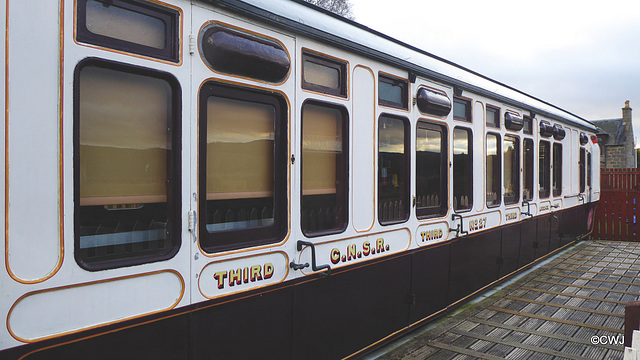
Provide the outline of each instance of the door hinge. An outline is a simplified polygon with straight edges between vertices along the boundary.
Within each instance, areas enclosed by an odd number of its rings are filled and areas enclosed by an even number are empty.
[[[195,53],[195,37],[192,35],[194,34],[189,34],[189,38],[188,42],[189,48],[189,53],[190,55],[194,55]]]
[[[410,295],[409,293],[408,301],[409,305],[414,306],[416,305],[416,294],[412,293]]]
[[[197,241],[197,234],[196,230],[197,222],[197,214],[195,210],[190,210],[188,213],[188,229],[190,233],[191,233],[193,238],[193,242],[196,243]]]

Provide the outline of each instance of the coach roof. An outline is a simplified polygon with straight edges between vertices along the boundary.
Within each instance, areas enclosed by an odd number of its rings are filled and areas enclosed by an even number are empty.
[[[300,0],[201,0],[245,15],[320,41],[328,42],[335,46],[405,69],[411,73],[451,85],[528,111],[590,130],[596,132],[596,127],[586,120],[563,109],[454,63],[407,44],[357,23]]]

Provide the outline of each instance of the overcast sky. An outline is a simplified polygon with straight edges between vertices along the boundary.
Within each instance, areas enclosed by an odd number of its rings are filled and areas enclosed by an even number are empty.
[[[498,0],[350,0],[356,21],[364,25],[451,61],[560,107],[588,120],[622,118],[621,109],[627,99],[635,110],[633,123],[637,148],[640,141],[640,0],[579,1],[567,0],[540,0],[534,1]]]

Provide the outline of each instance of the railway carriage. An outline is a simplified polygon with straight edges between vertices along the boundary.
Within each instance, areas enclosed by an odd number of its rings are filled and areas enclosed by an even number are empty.
[[[0,312],[5,321],[0,330],[0,357],[27,359],[119,359],[226,359],[235,358],[312,359],[353,358],[421,324],[499,280],[590,234],[599,193],[599,152],[593,124],[562,109],[445,60],[297,0],[31,0],[1,0],[6,43],[2,50],[4,94],[3,228]]]

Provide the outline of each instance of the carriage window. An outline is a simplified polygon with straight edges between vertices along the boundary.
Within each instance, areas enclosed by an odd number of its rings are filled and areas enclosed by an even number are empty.
[[[580,194],[581,193],[585,192],[585,172],[586,168],[585,164],[586,158],[586,151],[584,148],[580,148],[579,169]]]
[[[504,172],[504,204],[514,204],[519,201],[520,189],[520,163],[519,158],[520,156],[519,141],[518,137],[509,136],[505,136],[503,144]]]
[[[447,211],[448,180],[447,131],[446,127],[420,121],[418,124],[416,144],[416,210],[418,218],[423,218],[433,215],[444,215]]]
[[[382,115],[379,122],[378,157],[379,166],[378,177],[378,192],[379,220],[381,224],[388,224],[401,222],[409,218],[409,153],[408,144],[409,140],[408,121],[404,118]]]
[[[408,109],[408,82],[405,80],[379,74],[379,92],[378,96],[380,105],[403,109]]]
[[[462,121],[470,122],[472,121],[471,114],[471,102],[465,99],[454,97],[454,102],[453,109],[454,119]]]
[[[488,207],[498,206],[501,202],[501,157],[500,140],[499,135],[489,133],[486,137],[486,203]]]
[[[288,154],[287,140],[286,101],[279,95],[212,83],[202,86],[199,101],[199,123],[200,137],[199,152],[200,240],[202,248],[210,252],[227,250],[276,242],[285,236],[288,226],[286,197]]]
[[[500,128],[500,109],[489,106],[487,106],[486,111],[486,123],[487,127]]]
[[[533,200],[534,178],[534,143],[532,139],[528,138],[523,141],[524,152],[523,157],[524,164],[523,169],[523,200]]]
[[[455,210],[466,210],[471,209],[473,202],[472,193],[473,195],[472,156],[472,135],[470,129],[456,127],[453,132],[453,194],[454,192],[453,206]]]
[[[343,97],[347,97],[347,66],[345,62],[340,61],[330,58],[304,52],[303,51],[302,58],[303,63],[302,68],[302,88],[305,89]]]
[[[587,153],[586,168],[586,184],[590,189],[591,187],[591,174],[592,168],[591,170],[592,165],[591,161],[592,161],[590,152]]]
[[[562,145],[558,143],[553,143],[553,174],[552,178],[553,180],[552,184],[553,192],[553,196],[560,196],[562,193]]]
[[[523,118],[523,132],[526,134],[532,135],[533,133],[533,118],[529,116],[525,115]]]
[[[175,174],[179,168],[179,106],[180,90],[175,79],[166,74],[94,60],[82,62],[76,69],[74,100],[75,105],[74,128],[74,143],[76,158],[74,163],[75,193],[75,258],[84,269],[95,270],[132,265],[169,258],[178,251],[179,233],[180,178]]]
[[[179,62],[179,12],[175,10],[147,1],[125,0],[78,0],[77,11],[78,20],[77,25],[77,40],[114,49],[176,62]]]
[[[539,146],[539,164],[538,168],[539,172],[539,198],[548,198],[550,194],[550,172],[551,168],[550,155],[550,143],[547,141],[540,141]]]
[[[302,112],[302,229],[305,235],[311,236],[342,232],[347,224],[348,198],[347,194],[348,162],[347,144],[348,134],[347,112],[344,108],[317,102],[308,102],[303,105]]]

